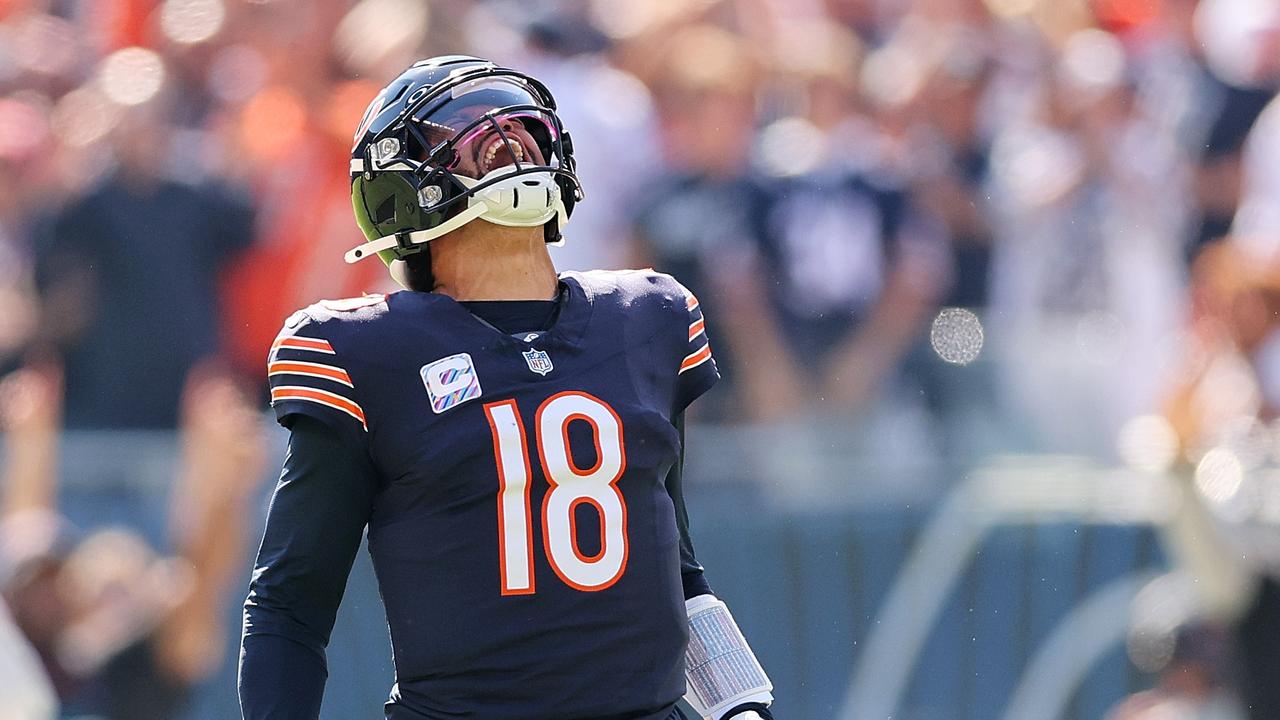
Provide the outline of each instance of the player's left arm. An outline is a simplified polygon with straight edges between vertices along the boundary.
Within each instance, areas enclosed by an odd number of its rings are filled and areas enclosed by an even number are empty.
[[[698,298],[676,282],[679,321],[673,356],[679,359],[672,418],[679,435],[680,454],[666,480],[666,488],[674,504],[680,537],[681,575],[689,622],[690,641],[686,653],[687,702],[706,720],[773,720],[768,708],[772,701],[772,684],[745,639],[724,602],[714,595],[695,556],[689,532],[689,520],[683,497],[684,412],[688,405],[712,387],[720,377],[713,355],[704,317]]]
[[[768,708],[772,701],[772,685],[725,604],[715,596],[706,579],[702,565],[697,561],[690,535],[688,515],[683,496],[684,417],[682,412],[673,422],[680,435],[680,456],[667,475],[666,488],[674,504],[680,537],[681,575],[690,626],[690,642],[686,654],[687,702],[707,720],[773,720]]]

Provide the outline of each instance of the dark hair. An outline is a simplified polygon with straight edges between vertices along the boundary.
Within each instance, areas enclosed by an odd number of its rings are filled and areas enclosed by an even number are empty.
[[[405,274],[409,289],[418,292],[431,292],[434,287],[434,277],[432,273],[430,248],[425,246],[422,250],[405,258],[406,270]]]

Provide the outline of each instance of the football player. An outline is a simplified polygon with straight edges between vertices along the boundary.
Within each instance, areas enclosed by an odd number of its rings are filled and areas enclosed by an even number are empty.
[[[573,150],[548,89],[532,77],[471,56],[444,56],[418,62],[388,85],[369,106],[356,134],[350,172],[356,219],[369,241],[346,254],[350,263],[379,255],[407,291],[313,305],[289,317],[270,352],[268,373],[276,416],[291,432],[288,456],[276,490],[245,607],[240,683],[242,711],[247,720],[315,720],[326,677],[325,650],[354,555],[365,530],[390,628],[397,677],[384,711],[393,720],[476,718],[487,720],[673,720],[681,696],[706,719],[770,718],[771,684],[723,603],[714,596],[693,553],[681,491],[684,409],[718,379],[697,300],[671,277],[650,271],[556,273],[548,253],[582,194],[574,169]]]

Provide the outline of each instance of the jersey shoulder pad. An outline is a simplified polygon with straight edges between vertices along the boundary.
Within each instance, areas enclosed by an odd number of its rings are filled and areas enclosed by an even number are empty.
[[[649,271],[647,279],[653,286],[652,292],[660,297],[662,305],[672,316],[673,333],[677,334],[676,343],[678,362],[676,373],[678,377],[676,410],[681,411],[718,381],[720,376],[714,359],[700,302],[694,293],[670,275]]]
[[[267,371],[272,404],[279,422],[287,427],[297,414],[314,417],[343,432],[358,430],[360,435],[368,431],[368,423],[350,363],[358,354],[357,335],[386,308],[385,296],[370,295],[359,298],[318,302],[290,316],[272,344],[267,359]]]
[[[333,322],[339,324],[355,321],[361,322],[385,313],[388,307],[388,296],[384,294],[368,294],[357,297],[321,300],[298,312],[319,323]]]
[[[656,302],[666,307],[683,310],[688,290],[670,275],[656,271],[651,268],[643,269],[611,270],[596,270],[576,274],[582,284],[595,295],[617,294],[620,300],[629,306],[646,302]]]

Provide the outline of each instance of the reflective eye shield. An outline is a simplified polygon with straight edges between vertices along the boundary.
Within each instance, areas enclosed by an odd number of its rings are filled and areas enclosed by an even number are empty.
[[[489,114],[520,108],[544,112],[553,118],[556,106],[547,89],[537,80],[512,70],[486,68],[459,74],[442,81],[419,97],[410,96],[411,100],[393,120],[377,131],[367,144],[373,146],[385,138],[398,136],[407,130],[421,146],[425,159],[444,142],[468,128],[483,115],[474,109],[481,108]],[[559,123],[557,119],[551,124],[558,133]]]
[[[518,105],[495,108],[466,123],[455,126],[413,121],[409,126],[411,132],[419,132],[418,140],[429,148],[428,162],[452,168],[457,165],[460,153],[475,150],[475,144],[491,135],[496,135],[505,143],[514,142],[502,125],[514,121],[532,137],[544,159],[544,166],[559,167],[563,149],[560,141],[561,133],[558,118],[539,107],[530,105]],[[517,156],[513,158],[518,168],[522,156]]]
[[[428,138],[422,131],[422,121],[414,119],[392,124],[365,145],[364,161],[353,161],[351,168],[352,175],[363,174],[366,181],[372,180],[375,173],[392,171],[412,175],[417,191],[444,181],[458,186],[451,170],[458,164],[457,151],[493,132],[507,144],[517,142],[502,127],[502,120],[518,119],[537,140],[537,130],[546,133],[546,138],[538,142],[546,164],[542,165],[515,159],[512,176],[546,171],[567,178],[575,190],[574,201],[581,199],[580,184],[565,146],[565,137],[560,119],[543,105],[517,105],[493,108],[456,127],[448,125],[435,125],[447,129],[450,138],[437,145],[428,145]],[[430,154],[422,161],[406,155],[407,146],[392,134],[402,128],[414,137]],[[494,184],[497,180],[489,180],[472,186],[462,193],[431,207],[432,211],[443,211]],[[465,107],[476,107],[469,102]]]

